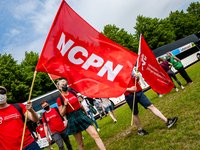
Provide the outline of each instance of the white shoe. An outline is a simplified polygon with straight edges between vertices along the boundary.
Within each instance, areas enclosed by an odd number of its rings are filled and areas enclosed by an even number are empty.
[[[180,89],[176,88],[176,92],[180,91],[178,90]]]
[[[161,94],[159,94],[159,97],[163,97],[163,95]]]
[[[84,137],[82,135],[82,139],[84,139]]]
[[[185,87],[181,86],[182,89],[185,89],[183,88]]]
[[[115,123],[118,121],[115,119],[114,122]]]
[[[100,130],[98,127],[97,129],[98,133]]]

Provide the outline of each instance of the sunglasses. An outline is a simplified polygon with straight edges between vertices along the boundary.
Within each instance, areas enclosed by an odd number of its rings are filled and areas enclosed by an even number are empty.
[[[0,94],[6,94],[6,91],[0,91]]]

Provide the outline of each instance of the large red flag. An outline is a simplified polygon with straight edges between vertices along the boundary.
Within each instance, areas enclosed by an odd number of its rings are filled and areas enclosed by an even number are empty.
[[[92,27],[70,8],[67,3],[63,0],[58,11],[51,28],[42,51],[41,55],[36,68],[36,71],[46,72],[66,78],[70,87],[76,90],[82,94],[89,97],[117,97],[122,95],[125,91],[131,77],[131,74],[138,55],[126,49],[112,41],[107,38]]]
[[[173,88],[174,87],[173,83],[168,75],[164,70],[158,63],[155,57],[155,56],[151,50],[148,46],[144,39],[142,35],[141,34],[140,41],[140,53],[138,63],[138,70],[141,72],[142,76],[152,89],[153,90],[158,93],[163,94],[169,93]]]

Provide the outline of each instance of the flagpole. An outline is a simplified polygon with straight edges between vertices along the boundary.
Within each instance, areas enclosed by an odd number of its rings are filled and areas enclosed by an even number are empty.
[[[138,58],[136,63],[136,67],[135,76],[137,74],[138,68],[138,62],[140,54],[140,49],[141,39],[141,35],[143,34],[140,34],[140,39],[138,51]],[[131,126],[133,125],[133,117],[134,113],[135,99],[136,91],[134,92],[133,103],[132,113]],[[135,78],[135,87],[136,85],[136,76]]]
[[[73,106],[69,103],[69,102],[61,92],[53,80],[48,72],[47,68],[43,65],[45,64],[42,64],[49,76],[51,80],[56,87],[60,93],[64,98],[72,109],[74,110]]]
[[[54,84],[58,90],[59,92],[64,98],[72,109],[74,110],[73,106],[72,106],[62,93],[58,88],[57,86],[51,77],[49,73],[48,74],[51,80]]]
[[[136,91],[134,91],[133,104],[132,113],[131,126],[133,125],[133,116],[135,103],[135,99]],[[135,78],[135,87],[136,85],[136,76]]]
[[[22,137],[20,150],[22,150],[23,146],[24,137],[25,133],[26,126],[28,114],[28,110],[26,110],[25,120],[24,125]],[[31,87],[29,95],[29,97],[28,101],[30,101],[31,96],[33,88],[33,87],[35,80],[37,72],[36,70],[34,73],[34,77],[33,78]]]

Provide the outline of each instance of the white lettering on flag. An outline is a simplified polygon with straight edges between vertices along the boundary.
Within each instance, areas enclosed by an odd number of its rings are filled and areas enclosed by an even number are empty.
[[[102,65],[104,61],[102,58],[94,54],[92,54],[83,65],[82,68],[84,68],[86,71],[90,66],[97,67],[103,66]]]
[[[113,67],[113,63],[111,61],[107,61],[100,71],[99,71],[97,75],[101,76],[102,77],[108,70],[108,80],[113,81],[117,75],[123,67],[123,66],[118,64],[116,68],[112,71]]]
[[[58,44],[57,47],[60,51],[63,57],[65,54],[74,43],[72,40],[68,40],[68,41],[65,45],[65,35],[63,32],[61,36]],[[62,50],[61,48],[62,45]]]
[[[74,47],[69,51],[68,57],[71,62],[77,65],[82,64],[84,62],[81,58],[75,59],[75,57],[74,57],[77,52],[82,52],[82,55],[86,57],[88,56],[88,53],[86,49],[82,47],[78,46]]]
[[[142,67],[142,72],[143,70],[143,66],[147,64],[146,63],[147,57],[143,54],[141,55]]]
[[[70,48],[71,49],[68,54],[68,58],[70,62],[76,65],[79,65],[83,63],[82,68],[86,69],[87,71],[90,66],[96,67],[100,67],[102,66],[104,62],[103,58],[100,57],[95,54],[92,53],[90,57],[84,62],[85,61],[80,58],[75,58],[75,54],[79,52],[83,53],[82,54],[82,56],[88,57],[88,51],[84,48],[80,46],[74,46],[76,47],[71,48],[73,44],[75,42],[70,39],[68,40],[66,44],[65,43],[65,35],[66,34],[62,33],[59,41],[57,47],[60,51],[63,57]],[[119,63],[113,71],[113,62],[109,61],[108,60],[98,73],[97,75],[101,77],[103,77],[106,72],[108,72],[107,80],[113,81],[118,74],[121,70],[124,67],[121,65]],[[144,66],[146,63],[144,60],[146,60],[146,55],[144,59],[143,62]]]

